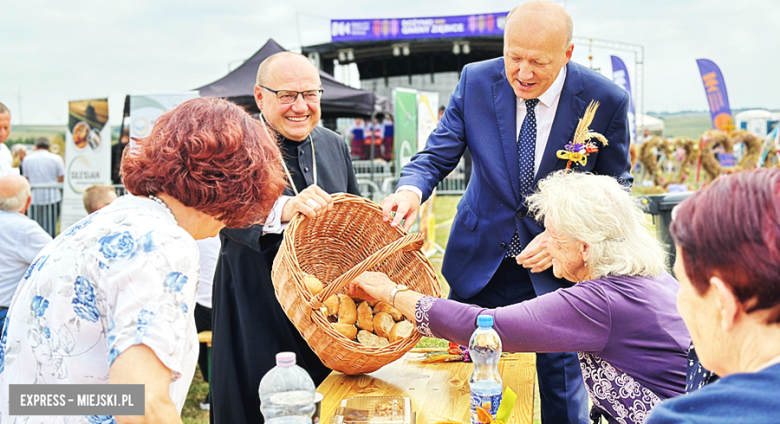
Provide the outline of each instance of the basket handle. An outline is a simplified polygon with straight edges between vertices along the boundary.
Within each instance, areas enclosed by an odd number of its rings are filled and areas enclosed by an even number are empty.
[[[343,288],[350,282],[365,271],[379,264],[392,254],[400,250],[406,251],[417,250],[421,250],[424,240],[424,235],[421,233],[413,233],[402,237],[385,246],[362,261],[340,276],[328,285],[327,289],[312,298],[310,305],[314,310],[319,309],[322,305],[322,301],[328,298]]]

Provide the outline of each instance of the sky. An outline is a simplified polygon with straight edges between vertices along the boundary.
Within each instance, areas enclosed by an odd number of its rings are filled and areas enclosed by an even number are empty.
[[[366,1],[340,0],[296,2],[259,0],[215,1],[120,0],[99,2],[91,0],[0,0],[0,100],[12,110],[12,124],[63,125],[67,120],[67,101],[109,97],[111,124],[118,124],[124,95],[173,93],[194,89],[219,79],[254,53],[271,37],[288,49],[330,42],[329,19],[362,19],[446,16],[508,11],[523,1],[420,0]],[[780,0],[557,0],[574,18],[574,36],[644,46],[644,110],[658,113],[708,109],[695,58],[707,58],[719,65],[724,76],[732,109],[751,108],[780,109]],[[629,74],[636,73],[633,53],[594,49],[594,68],[609,63],[609,54],[619,54],[629,67]],[[575,60],[588,66],[588,45],[575,44]]]

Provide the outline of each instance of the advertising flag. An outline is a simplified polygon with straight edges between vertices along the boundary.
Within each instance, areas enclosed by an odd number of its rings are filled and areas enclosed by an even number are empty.
[[[631,143],[636,142],[636,122],[635,111],[633,101],[634,96],[631,88],[628,70],[624,62],[619,57],[612,55],[611,59],[613,74],[613,81],[629,93],[629,105],[628,116],[630,139]]]
[[[419,92],[417,95],[417,116],[418,126],[417,137],[418,143],[417,150],[420,151],[424,148],[429,136],[436,128],[438,123],[439,93],[433,92]]]
[[[163,94],[145,95],[141,96],[135,95],[130,97],[130,138],[142,138],[146,137],[150,134],[156,120],[164,113],[174,108],[180,104],[188,100],[199,97],[198,91],[187,92],[172,94]]]
[[[732,118],[726,88],[725,81],[719,67],[713,62],[707,59],[697,59],[697,62],[707,97],[711,114],[712,123],[714,128],[723,131],[729,131],[732,127]]]
[[[394,90],[395,100],[395,124],[394,143],[396,166],[396,173],[399,177],[401,168],[409,162],[414,154],[418,153],[417,134],[418,130],[417,123],[418,118],[417,113],[417,94],[416,90],[397,88]]]

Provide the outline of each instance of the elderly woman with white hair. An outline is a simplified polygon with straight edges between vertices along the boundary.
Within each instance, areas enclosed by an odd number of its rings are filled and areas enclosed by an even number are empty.
[[[631,195],[612,177],[587,174],[557,172],[539,183],[539,191],[528,198],[529,211],[539,220],[544,219],[546,247],[551,256],[554,275],[578,284],[517,304],[491,310],[397,288],[383,273],[364,273],[349,285],[351,292],[363,289],[362,295],[391,303],[408,317],[416,320],[417,329],[425,336],[443,338],[466,346],[476,326],[477,316],[485,314],[494,316],[494,327],[501,337],[506,351],[517,352],[548,352],[577,351],[586,386],[594,406],[590,416],[595,420],[604,415],[610,423],[642,423],[650,409],[661,401],[684,393],[686,378],[686,360],[690,337],[674,304],[679,283],[666,272],[666,252],[647,227],[646,218]]]

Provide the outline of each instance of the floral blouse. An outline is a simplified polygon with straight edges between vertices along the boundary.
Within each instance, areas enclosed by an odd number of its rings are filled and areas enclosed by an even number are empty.
[[[141,344],[148,346],[172,373],[169,394],[180,412],[193,376],[198,354],[197,336],[193,316],[198,283],[199,255],[195,241],[185,230],[178,226],[169,211],[149,199],[127,195],[76,223],[41,251],[24,275],[13,298],[0,342],[0,422],[8,422],[8,384],[108,384],[109,369],[116,357],[132,345]],[[14,417],[14,421],[73,423],[109,423],[115,421],[109,416],[76,417],[72,416],[50,417]]]

